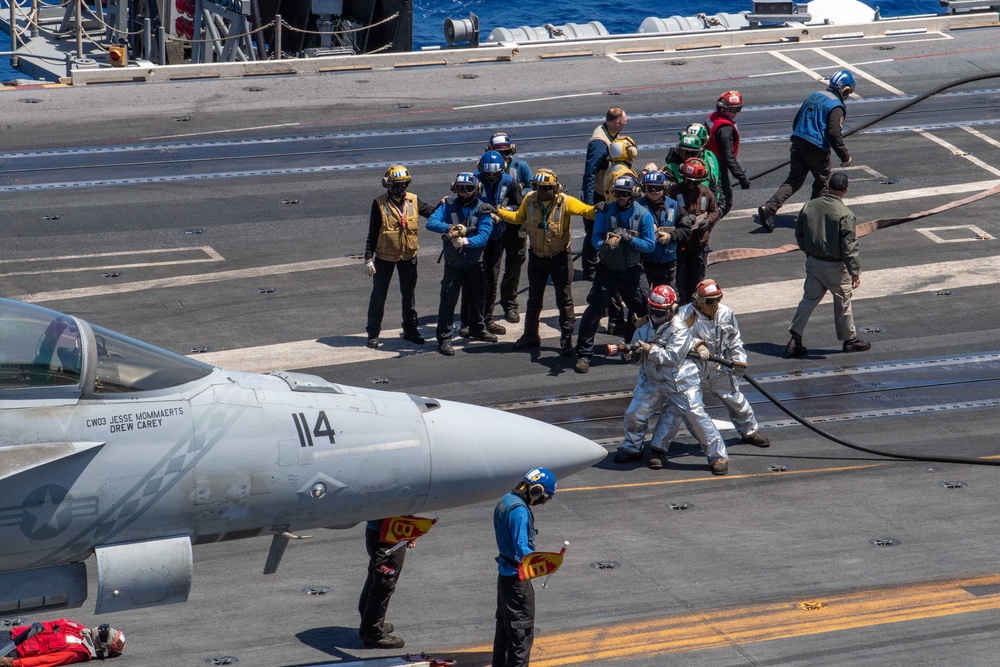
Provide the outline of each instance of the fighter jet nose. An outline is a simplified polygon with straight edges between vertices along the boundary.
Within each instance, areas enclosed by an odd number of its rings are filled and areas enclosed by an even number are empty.
[[[457,504],[498,498],[516,485],[526,472],[536,467],[545,467],[551,470],[560,482],[566,477],[589,467],[607,456],[607,450],[592,441],[558,427],[517,415],[491,409],[442,400],[439,408],[423,414],[429,435],[431,456],[431,480],[428,498],[428,505],[441,508]]]

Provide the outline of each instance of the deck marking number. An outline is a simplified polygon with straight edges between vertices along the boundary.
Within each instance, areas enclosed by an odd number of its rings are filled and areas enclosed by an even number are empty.
[[[310,447],[314,446],[313,437],[319,438],[324,437],[328,437],[331,444],[335,443],[334,431],[327,416],[324,411],[319,411],[315,424],[311,432],[306,417],[304,413],[293,413],[293,420],[295,424],[301,447]]]

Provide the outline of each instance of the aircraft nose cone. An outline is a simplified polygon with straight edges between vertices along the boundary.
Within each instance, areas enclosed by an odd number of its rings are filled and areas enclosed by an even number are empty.
[[[546,467],[552,471],[560,483],[566,477],[589,467],[607,456],[607,450],[592,441],[561,428],[514,414],[450,401],[439,401],[441,407],[423,415],[429,435],[431,464],[431,480],[428,498],[428,507],[444,508],[458,504],[498,498],[509,491],[530,470],[536,467]]]

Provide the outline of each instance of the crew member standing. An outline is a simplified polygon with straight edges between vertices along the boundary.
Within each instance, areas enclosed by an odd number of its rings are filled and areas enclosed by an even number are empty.
[[[386,623],[385,618],[390,599],[394,591],[403,566],[407,550],[415,546],[415,542],[410,541],[405,548],[399,548],[389,554],[389,550],[396,544],[381,540],[383,526],[392,519],[387,518],[367,522],[366,531],[366,547],[369,557],[368,574],[360,596],[358,608],[361,617],[359,635],[366,647],[382,649],[401,648],[405,645],[404,639],[392,634],[394,627],[391,623]]]
[[[805,356],[808,351],[802,343],[802,336],[810,315],[828,291],[832,294],[836,330],[838,339],[843,341],[843,352],[857,352],[870,350],[871,343],[857,337],[851,305],[852,290],[861,286],[861,272],[858,242],[855,233],[856,217],[841,199],[848,189],[849,179],[845,173],[838,172],[831,175],[827,193],[806,203],[797,217],[795,236],[799,247],[807,256],[804,292],[789,329],[791,337],[786,346],[786,354],[792,357]]]
[[[540,347],[539,326],[546,284],[551,279],[559,312],[561,356],[572,355],[572,335],[576,320],[572,291],[573,263],[569,248],[572,216],[579,215],[593,220],[597,209],[561,192],[557,175],[549,169],[539,169],[533,176],[533,190],[526,195],[517,211],[497,210],[497,214],[510,226],[524,228],[529,239],[528,278],[528,296],[523,334],[513,345],[514,351]]]
[[[791,139],[789,175],[768,201],[758,209],[759,222],[770,233],[774,228],[773,218],[784,202],[802,186],[810,172],[814,177],[811,200],[821,196],[830,178],[831,170],[830,152],[832,148],[841,160],[841,167],[848,167],[853,162],[842,137],[842,126],[846,116],[846,100],[855,89],[855,78],[849,70],[839,70],[831,76],[827,89],[810,94],[800,108],[794,119]]]
[[[502,237],[504,256],[503,277],[499,284],[500,302],[506,321],[513,323],[520,322],[517,300],[521,271],[525,261],[527,232],[522,226],[507,227]],[[487,146],[487,150],[495,150],[504,158],[506,172],[521,188],[522,197],[531,189],[532,173],[530,166],[524,160],[513,157],[516,153],[516,145],[506,132],[497,132],[492,135]]]
[[[665,451],[670,442],[658,437],[665,418],[674,413],[681,415],[687,423],[689,430],[698,440],[709,461],[712,475],[725,475],[728,471],[728,456],[722,436],[704,409],[699,382],[698,368],[688,356],[692,352],[707,360],[709,351],[702,341],[693,338],[690,329],[677,317],[676,294],[669,285],[654,287],[649,298],[649,317],[641,320],[631,342],[636,350],[629,359],[641,365],[632,400],[624,416],[624,437],[622,446],[615,452],[614,461],[620,463],[641,459],[644,440],[650,416],[664,409],[654,435],[652,446]],[[662,467],[662,462],[657,465],[651,460],[651,467]]]
[[[679,210],[677,202],[664,194],[667,182],[665,174],[657,170],[643,171],[642,179],[643,197],[637,202],[649,210],[654,219],[656,244],[653,252],[644,254],[641,259],[649,286],[672,284],[676,265],[676,242],[675,227]]]
[[[715,196],[703,183],[708,173],[703,161],[695,157],[683,162],[681,169],[682,182],[671,186],[667,194],[680,205],[680,217],[674,231],[678,244],[676,281],[678,301],[681,305],[690,302],[696,285],[705,275],[711,232],[718,220],[718,214]]]
[[[406,192],[412,177],[405,166],[397,164],[389,167],[381,180],[386,193],[375,198],[372,204],[364,253],[365,264],[373,283],[369,304],[366,329],[368,337],[367,346],[374,349],[378,347],[386,299],[394,270],[398,271],[402,306],[402,338],[420,346],[425,342],[418,330],[418,317],[415,308],[415,288],[417,280],[417,252],[419,248],[419,216],[429,217],[435,208],[419,201],[416,195]]]
[[[532,580],[519,581],[518,568],[525,556],[535,551],[535,532],[532,508],[544,504],[554,496],[557,484],[555,475],[546,468],[537,468],[528,472],[514,489],[499,500],[495,508],[493,518],[496,540],[499,554],[496,560],[498,564],[496,625],[493,652],[492,667],[528,667],[534,634],[535,601]]]
[[[733,207],[733,194],[730,173],[739,183],[742,190],[750,189],[750,182],[738,161],[740,142],[739,132],[735,120],[743,106],[743,99],[739,91],[727,91],[721,95],[717,101],[717,110],[708,116],[707,124],[710,134],[709,139],[705,148],[719,158],[722,193],[719,218],[724,217]]]
[[[436,335],[440,354],[453,357],[455,353],[451,340],[453,334],[455,309],[462,291],[469,294],[470,338],[490,342],[497,342],[497,336],[486,330],[483,313],[486,287],[486,278],[482,260],[484,247],[492,232],[493,220],[491,215],[480,211],[481,202],[478,198],[479,182],[473,173],[463,172],[458,174],[451,187],[455,197],[447,197],[428,219],[426,223],[427,230],[441,234],[443,241],[444,273],[442,278]]]
[[[642,254],[653,252],[655,248],[655,224],[651,212],[634,201],[638,185],[633,177],[626,175],[615,181],[613,193],[616,200],[596,215],[592,239],[601,259],[587,301],[588,305],[581,320],[576,349],[577,359],[574,369],[577,373],[585,373],[589,371],[594,339],[600,320],[614,292],[621,295],[632,317],[644,317],[647,312],[648,285],[641,263]],[[634,331],[634,323],[629,319],[623,336],[630,338]]]
[[[595,129],[588,144],[584,170],[581,199],[585,204],[592,205],[605,199],[601,190],[608,165],[609,144],[616,139],[626,124],[627,116],[623,109],[615,107],[608,110],[605,122]],[[593,280],[598,262],[596,249],[592,243],[593,221],[584,220],[585,231],[582,254],[581,268],[584,280]]]
[[[723,291],[715,280],[705,278],[697,286],[692,302],[679,309],[678,316],[691,331],[693,337],[706,345],[711,356],[721,358],[732,363],[731,369],[711,360],[698,362],[702,394],[708,393],[716,397],[725,407],[743,442],[762,448],[770,445],[769,440],[761,434],[752,407],[739,388],[739,378],[743,376],[747,368],[747,358],[736,317],[731,308],[721,303]],[[680,428],[683,419],[676,411],[662,412],[661,423],[657,424],[655,441],[668,445]],[[649,466],[655,469],[663,466],[655,456]]]

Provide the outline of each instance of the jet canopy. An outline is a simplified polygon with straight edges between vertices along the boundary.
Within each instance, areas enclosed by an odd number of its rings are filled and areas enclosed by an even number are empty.
[[[202,378],[212,372],[212,367],[58,312],[34,305],[0,298],[0,396],[6,390],[22,390],[47,387],[77,388],[84,394],[129,393],[171,388]]]

